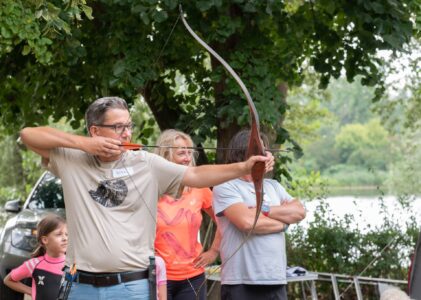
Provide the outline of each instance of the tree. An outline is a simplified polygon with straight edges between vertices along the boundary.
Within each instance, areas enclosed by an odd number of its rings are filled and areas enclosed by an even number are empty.
[[[421,129],[417,128],[416,130],[411,129],[406,130],[393,144],[393,150],[394,158],[390,168],[389,176],[387,182],[391,191],[400,195],[421,195],[421,188],[418,180],[421,175],[421,144],[420,146]]]
[[[178,0],[131,0],[119,1],[107,0],[91,1],[3,0],[0,5],[0,83],[0,109],[1,121],[12,132],[23,126],[46,123],[50,114],[56,121],[64,116],[71,120],[74,127],[78,127],[88,104],[97,97],[114,94],[125,97],[131,104],[140,93],[151,110],[160,128],[177,127],[194,135],[198,143],[216,135],[219,145],[224,146],[236,130],[247,123],[248,112],[239,89],[218,63],[191,38],[180,23],[172,29],[178,17]],[[187,1],[183,7],[191,26],[238,71],[253,95],[264,126],[275,133],[277,142],[281,143],[290,137],[282,127],[283,116],[287,108],[286,96],[288,87],[301,84],[304,69],[311,67],[320,75],[320,87],[326,87],[331,77],[337,78],[344,72],[350,82],[359,74],[363,84],[377,87],[377,97],[382,93],[382,62],[375,54],[381,49],[400,51],[418,31],[414,17],[419,11],[418,0],[377,0],[303,1],[299,0],[274,2],[236,0],[226,1]],[[177,91],[180,77],[186,86],[186,92]]]
[[[378,170],[386,170],[388,164],[391,151],[391,145],[388,132],[380,125],[379,120],[374,119],[365,124],[349,124],[343,127],[335,138],[335,147],[339,150],[340,162],[344,164],[350,164]]]

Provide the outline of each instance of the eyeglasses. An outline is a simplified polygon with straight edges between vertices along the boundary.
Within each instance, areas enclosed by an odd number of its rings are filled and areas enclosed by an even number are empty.
[[[119,135],[122,135],[125,131],[126,130],[130,130],[128,131],[132,132],[135,126],[135,124],[131,123],[127,124],[122,124],[104,125],[106,124],[98,125],[94,125],[100,127],[101,127],[114,129],[115,133]]]

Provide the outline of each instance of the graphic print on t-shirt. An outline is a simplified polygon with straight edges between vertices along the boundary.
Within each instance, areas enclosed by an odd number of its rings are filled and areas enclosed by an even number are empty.
[[[184,228],[187,228],[187,231],[183,232],[177,236],[177,235],[170,231],[162,231],[162,237],[167,243],[169,247],[169,252],[173,251],[172,256],[181,258],[184,260],[190,260],[195,257],[196,250],[197,234],[198,229],[200,226],[201,220],[197,220],[196,216],[190,209],[180,208],[177,212],[176,216],[171,219],[164,211],[160,210],[158,211],[159,217],[168,226],[183,226],[180,224],[184,223]]]
[[[123,203],[128,193],[128,189],[126,184],[124,180],[120,179],[114,180],[105,180],[100,182],[96,190],[90,190],[89,193],[93,200],[106,207],[113,207],[118,206]]]

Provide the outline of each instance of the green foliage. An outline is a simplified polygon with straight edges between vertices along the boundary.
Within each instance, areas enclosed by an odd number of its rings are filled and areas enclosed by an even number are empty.
[[[138,141],[144,145],[149,145],[153,144],[153,141],[156,141],[159,130],[155,121],[152,116],[149,108],[142,98],[140,98],[135,101],[135,103],[132,107],[130,112],[132,116],[132,122],[136,125],[132,134],[132,138],[134,141]]]
[[[291,167],[294,175],[301,174],[302,167],[309,173],[314,170],[320,172],[321,176],[329,185],[338,186],[345,186],[382,185],[388,176],[387,171],[394,158],[391,145],[393,144],[394,138],[375,117],[376,113],[371,111],[371,105],[368,100],[373,96],[371,88],[363,87],[358,81],[348,85],[342,78],[334,82],[323,92],[319,92],[310,77],[300,89],[294,89],[290,101],[291,109],[288,113],[291,123],[303,130],[296,130],[293,126],[289,127],[289,119],[284,124],[290,129],[294,139],[300,141],[304,149],[304,157]],[[307,115],[303,118],[294,116],[301,111],[308,111]],[[295,125],[299,119],[304,125]],[[294,108],[296,105],[299,109]]]
[[[395,191],[400,194],[409,195],[421,195],[421,187],[419,183],[419,179],[421,176],[421,156],[420,133],[421,128],[413,131],[407,131],[402,134],[399,139],[394,142],[394,156],[395,158],[390,168],[390,172],[388,180],[386,182],[390,190]]]
[[[37,62],[44,65],[52,63],[53,53],[52,45],[54,39],[58,39],[62,35],[71,35],[73,22],[81,20],[83,13],[88,19],[92,19],[92,11],[91,7],[87,6],[85,0],[73,1],[63,1],[59,4],[49,1],[18,1],[4,0],[0,5],[0,33],[2,38],[0,45],[0,57],[8,54],[14,51],[19,51],[22,56],[33,55]]]
[[[383,186],[389,174],[385,171],[374,169],[365,168],[361,166],[351,165],[336,164],[323,171],[323,176],[326,181],[328,181],[329,186],[340,186],[344,187],[355,186]]]
[[[386,67],[386,73],[389,74],[388,86],[389,86],[387,97],[384,97],[376,106],[376,110],[382,118],[382,120],[390,130],[399,133],[407,128],[415,130],[420,127],[421,105],[421,44],[419,40],[413,40],[410,45],[405,47],[406,52],[397,54],[391,58]]]
[[[293,180],[289,184],[289,189],[291,193],[295,197],[309,201],[316,199],[325,199],[328,193],[327,181],[321,177],[320,172],[313,171],[308,172],[304,168],[294,170],[294,176]]]
[[[0,126],[0,150],[3,155],[0,161],[0,167],[3,171],[0,175],[0,207],[7,201],[16,199],[25,200],[25,199],[40,176],[45,171],[41,164],[41,159],[39,155],[31,151],[27,150],[19,140],[19,134],[18,132],[8,136]],[[82,129],[76,130],[72,130],[69,122],[63,119],[56,123],[49,121],[49,125],[65,131],[81,134]]]
[[[340,163],[348,164],[365,167],[367,169],[386,170],[390,155],[391,148],[388,138],[389,134],[382,126],[378,120],[373,119],[366,124],[349,124],[342,127],[335,139],[335,146],[338,151],[340,159]]]
[[[319,131],[325,123],[329,123],[335,120],[331,112],[322,104],[328,96],[324,90],[322,91],[315,87],[315,83],[317,77],[310,73],[306,75],[306,81],[299,87],[291,89],[291,90],[288,96],[288,108],[283,125],[288,131],[292,138],[301,145],[304,146],[319,139]]]
[[[366,123],[377,115],[372,112],[374,105],[370,100],[374,98],[374,90],[372,87],[364,86],[361,82],[361,78],[359,77],[350,85],[344,78],[340,78],[331,82],[326,92],[327,96],[324,100],[323,107],[327,108],[331,114],[335,115],[340,125],[355,123]]]
[[[180,23],[171,31],[178,16],[178,1],[127,0],[123,1],[100,0],[88,3],[84,0],[59,2],[43,0],[21,1],[4,0],[0,7],[0,76],[3,88],[0,92],[0,120],[12,132],[24,126],[47,123],[49,115],[57,122],[62,116],[73,120],[73,127],[78,129],[87,105],[95,98],[106,95],[120,95],[133,104],[139,93],[144,97],[161,129],[176,127],[199,136],[201,140],[235,124],[244,125],[249,118],[243,97],[235,83],[212,58],[209,66],[209,56],[188,34]],[[417,29],[411,19],[415,7],[411,0],[399,1],[356,1],[312,2],[304,1],[270,2],[230,1],[200,1],[183,3],[187,18],[192,28],[202,35],[240,74],[254,97],[263,124],[278,134],[277,141],[290,139],[281,128],[286,104],[278,88],[281,83],[287,83],[291,87],[301,84],[304,69],[312,66],[321,77],[321,85],[325,86],[331,77],[337,78],[344,71],[349,81],[361,74],[363,84],[382,88],[381,62],[374,57],[379,49],[401,50]],[[175,92],[177,74],[182,74],[186,79],[188,93],[179,94]],[[198,123],[207,124],[196,130]]]

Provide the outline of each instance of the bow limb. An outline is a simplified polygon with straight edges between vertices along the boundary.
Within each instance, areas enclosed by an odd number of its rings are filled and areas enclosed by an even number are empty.
[[[189,32],[195,39],[198,42],[222,64],[225,68],[233,77],[239,85],[247,100],[251,118],[251,129],[249,142],[247,152],[247,157],[254,155],[265,155],[264,147],[260,135],[260,130],[259,117],[253,101],[248,90],[242,80],[227,62],[197,35],[188,24],[184,17],[184,13],[180,4],[180,13],[181,19],[184,25]],[[254,230],[256,224],[260,214],[263,200],[263,178],[265,170],[265,162],[257,162],[253,167],[251,173],[255,189],[256,201],[256,213],[253,225],[251,231]]]

